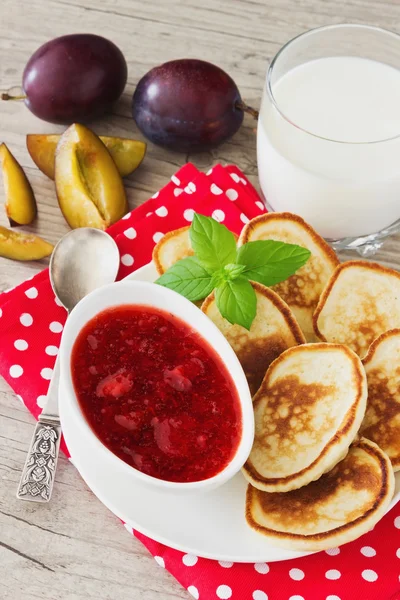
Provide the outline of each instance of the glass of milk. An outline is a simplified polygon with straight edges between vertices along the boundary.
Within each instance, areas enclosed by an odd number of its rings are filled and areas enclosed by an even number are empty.
[[[374,253],[387,235],[400,230],[400,35],[379,28],[357,25],[335,25],[315,29],[299,36],[287,43],[274,58],[269,68],[258,122],[257,149],[260,185],[269,209],[275,211],[287,211],[299,214],[338,249],[355,248],[364,256]]]

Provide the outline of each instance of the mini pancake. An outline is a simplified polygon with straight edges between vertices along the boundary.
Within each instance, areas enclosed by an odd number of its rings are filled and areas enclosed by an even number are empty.
[[[368,386],[368,397],[366,413],[360,430],[363,436],[377,443],[390,458],[394,471],[400,470],[400,329],[395,329],[387,332],[378,337],[372,344],[363,362],[367,376]]]
[[[190,226],[186,226],[166,233],[156,245],[153,250],[152,257],[159,275],[161,275],[167,271],[171,266],[180,260],[194,254],[191,246],[189,230],[190,230]],[[236,234],[233,234],[236,239],[237,238]]]
[[[300,489],[285,493],[268,493],[260,491],[249,484],[246,499],[246,518],[249,525],[258,532],[268,537],[273,544],[302,551],[319,551],[338,546],[354,540],[370,530],[383,516],[388,508],[394,492],[394,474],[389,458],[377,445],[362,437],[358,442],[351,447],[347,456],[330,471],[319,479]]]
[[[156,245],[153,250],[153,255],[152,257],[159,275],[161,275],[170,268],[173,264],[182,259],[194,254],[191,247],[189,234],[190,226],[186,226],[166,233]]]
[[[312,317],[322,291],[339,261],[334,251],[320,235],[300,217],[291,213],[268,213],[252,219],[243,229],[239,238],[239,246],[251,241],[262,240],[274,240],[298,245],[310,249],[311,255],[307,263],[288,279],[272,287],[285,301],[293,312],[308,342],[315,341],[315,335],[312,323]]]
[[[201,307],[202,311],[215,323],[227,339],[237,355],[247,378],[252,396],[256,392],[262,381],[268,367],[283,351],[292,346],[305,343],[305,339],[294,316],[284,301],[272,290],[258,283],[252,282],[252,286],[255,290],[257,299],[257,313],[249,331],[239,325],[232,325],[222,317],[216,305],[214,293],[208,296]]]
[[[323,341],[346,344],[351,348],[361,357],[365,356],[371,343],[381,334],[391,329],[400,328],[400,272],[384,267],[377,263],[359,260],[345,262],[336,268],[321,296],[313,318],[314,327],[317,337]]]
[[[367,383],[364,368],[358,356],[348,348],[341,345],[316,343],[294,347],[287,350],[271,364],[259,389],[253,400],[255,419],[255,436],[251,453],[243,468],[244,475],[253,486],[268,492],[286,492],[306,485],[334,467],[345,456],[359,429],[365,413],[367,396]]]

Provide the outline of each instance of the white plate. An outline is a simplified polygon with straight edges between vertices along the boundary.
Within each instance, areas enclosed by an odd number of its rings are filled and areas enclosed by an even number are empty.
[[[74,464],[87,484],[97,497],[115,514],[135,529],[157,541],[187,553],[223,561],[242,562],[269,562],[292,559],[307,554],[274,547],[266,538],[250,529],[245,520],[244,514],[245,492],[247,484],[240,473],[223,486],[206,493],[180,497],[170,493],[153,489],[135,481],[117,475],[111,465],[105,459],[100,466],[94,459],[90,449],[83,443],[79,433],[80,424],[74,421],[73,416],[63,411],[62,394],[60,394],[60,410],[64,436]],[[150,263],[126,278],[153,281],[158,277],[154,265]],[[396,493],[392,506],[400,499],[400,472],[396,477]]]

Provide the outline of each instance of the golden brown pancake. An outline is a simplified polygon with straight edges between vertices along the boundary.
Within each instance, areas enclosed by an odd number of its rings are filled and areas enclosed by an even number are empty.
[[[251,241],[262,240],[275,240],[298,245],[310,249],[311,255],[306,264],[287,280],[276,285],[272,288],[282,297],[292,310],[305,336],[307,341],[316,341],[312,323],[312,316],[317,305],[321,293],[339,261],[334,251],[320,235],[300,217],[291,213],[268,213],[252,219],[243,229],[239,238],[239,246]]]
[[[331,469],[345,456],[359,429],[365,413],[367,396],[367,385],[365,372],[359,357],[346,346],[320,343],[302,345],[288,349],[271,364],[259,389],[253,400],[255,420],[255,436],[252,450],[243,468],[244,475],[253,486],[268,492],[285,492],[299,488],[319,478],[322,474]]]
[[[400,329],[395,329],[384,333],[373,342],[363,362],[367,376],[368,386],[368,397],[366,413],[360,430],[363,436],[377,443],[390,458],[394,471],[400,470]]]
[[[194,254],[191,246],[189,230],[190,230],[190,226],[186,226],[169,232],[164,235],[154,248],[152,257],[156,266],[157,272],[161,275],[166,271],[174,264],[180,260]],[[235,239],[238,239],[237,235],[233,233]]]
[[[388,330],[400,327],[400,272],[384,267],[377,263],[359,260],[345,262],[337,267],[322,294],[313,318],[315,332],[318,338],[324,341],[346,344],[356,352],[360,357],[364,357],[371,343],[381,334]]]
[[[236,353],[246,375],[252,396],[256,392],[269,366],[283,351],[292,346],[305,343],[305,339],[293,314],[283,300],[272,290],[258,283],[252,282],[252,286],[255,290],[257,299],[257,311],[256,316],[249,331],[239,325],[232,325],[222,317],[216,305],[214,293],[208,296],[201,307],[202,311],[215,323],[227,339]]]
[[[330,471],[317,480],[300,489],[285,493],[268,493],[260,491],[249,485],[246,500],[246,518],[250,526],[270,539],[273,544],[304,551],[318,551],[338,546],[354,540],[370,530],[380,519],[388,508],[394,492],[394,474],[389,458],[377,445],[363,438],[351,447],[347,456]]]
[[[189,256],[193,255],[193,251],[191,247],[189,234],[190,226],[188,226],[166,233],[156,245],[153,250],[153,260],[156,266],[157,271],[161,275],[175,263],[180,260]]]

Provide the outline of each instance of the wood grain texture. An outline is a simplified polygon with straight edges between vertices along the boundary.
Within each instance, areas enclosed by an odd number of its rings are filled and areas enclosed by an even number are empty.
[[[151,67],[167,60],[183,57],[197,57],[217,63],[235,79],[245,100],[258,108],[267,64],[282,44],[292,37],[312,27],[341,22],[357,22],[395,29],[400,28],[400,6],[397,0],[151,0],[14,0],[2,0],[0,7],[0,90],[19,84],[25,63],[35,49],[53,37],[79,31],[96,33],[112,39],[124,51],[129,67],[128,85],[113,114],[93,125],[98,133],[141,138],[130,116],[131,97],[137,81]],[[127,534],[116,518],[93,496],[66,458],[60,459],[52,502],[47,506],[19,502],[15,498],[15,492],[33,429],[33,420],[2,380],[0,386],[0,597],[4,600],[34,599],[63,600],[147,600],[187,598],[189,594],[157,565],[140,543]],[[196,155],[185,155],[168,152],[149,144],[146,158],[140,169],[126,180],[130,207],[137,206],[158,190],[181,165],[189,160],[205,170],[217,162],[236,163],[257,186],[255,122],[246,116],[244,124],[232,140],[213,151]],[[1,102],[0,107],[0,141],[6,142],[27,173],[38,200],[39,218],[31,229],[54,243],[68,230],[58,207],[53,183],[37,170],[24,146],[26,133],[59,132],[64,128],[38,121],[21,103]],[[0,260],[0,291],[16,285],[43,268],[46,261],[25,264]],[[399,266],[400,237],[390,239],[376,258],[391,266]],[[0,204],[4,202],[4,192],[0,189]],[[1,209],[0,223],[7,224]]]

